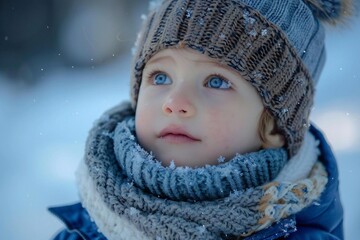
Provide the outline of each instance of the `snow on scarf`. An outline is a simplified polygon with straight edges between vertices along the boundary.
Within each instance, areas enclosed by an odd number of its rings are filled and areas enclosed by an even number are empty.
[[[229,161],[215,166],[207,166],[198,168],[174,167],[163,167],[156,159],[137,144],[134,126],[134,113],[128,103],[124,103],[105,114],[95,125],[90,134],[87,142],[84,169],[88,175],[88,180],[80,179],[79,185],[86,185],[85,181],[94,183],[95,194],[107,207],[113,215],[126,220],[138,229],[145,236],[149,239],[222,239],[234,236],[246,236],[269,226],[275,222],[298,212],[319,197],[327,182],[326,171],[320,163],[315,164],[309,177],[294,183],[273,181],[287,161],[287,155],[284,149],[271,149],[243,155],[237,155]],[[97,219],[98,208],[89,198],[92,193],[85,187],[79,187],[83,203],[96,223],[109,239],[105,232],[114,232],[108,235],[120,237],[114,233],[117,223],[114,219],[112,224],[106,223],[107,219],[103,217]]]

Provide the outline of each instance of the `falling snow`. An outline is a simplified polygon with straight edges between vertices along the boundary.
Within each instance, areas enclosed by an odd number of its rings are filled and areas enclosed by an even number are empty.
[[[141,20],[145,21],[147,18],[148,17],[144,14],[141,15]]]
[[[11,191],[14,186],[18,186],[17,182],[12,182],[11,171],[3,171],[3,179],[8,179],[10,184],[4,185],[4,191],[9,193],[2,197],[9,202],[16,198],[18,203],[5,209],[3,213],[5,217],[15,215],[19,212],[24,213],[22,218],[25,222],[23,231],[10,232],[5,229],[4,239],[24,239],[30,232],[38,232],[45,239],[62,226],[49,214],[42,214],[47,207],[54,204],[76,200],[78,195],[75,186],[74,172],[83,154],[83,147],[71,144],[75,138],[83,145],[86,140],[86,134],[92,125],[94,120],[105,110],[122,100],[128,99],[128,85],[129,73],[128,59],[108,65],[104,68],[100,67],[91,72],[74,65],[58,69],[54,72],[47,71],[46,81],[41,82],[26,91],[14,91],[13,86],[8,84],[12,81],[2,74],[0,78],[8,81],[0,81],[0,116],[9,116],[1,119],[2,126],[1,130],[8,139],[2,142],[4,159],[11,157],[12,161],[3,161],[4,169],[10,169],[14,166],[23,166],[30,170],[25,172],[15,181],[30,181],[22,187],[19,184],[19,191]],[[360,236],[360,230],[350,223],[355,222],[358,217],[359,208],[356,200],[359,194],[350,187],[354,182],[358,182],[360,176],[354,169],[359,169],[359,162],[357,157],[359,153],[359,112],[357,103],[360,101],[358,91],[360,81],[355,57],[360,55],[356,44],[360,34],[358,27],[353,27],[349,34],[330,33],[330,39],[327,43],[327,64],[317,87],[317,107],[312,115],[314,122],[324,130],[337,154],[340,168],[342,199],[346,213],[345,218],[345,232],[349,239],[357,239],[351,236]],[[43,201],[34,202],[32,208],[28,208],[28,199],[17,193],[30,191],[43,197]],[[49,227],[45,229],[32,220],[36,216],[49,222]],[[49,188],[44,192],[44,185],[38,184],[34,179],[48,183]],[[23,151],[13,151],[15,143],[23,147]],[[63,108],[64,99],[69,99],[70,104]],[[3,41],[11,40],[11,36],[2,36]],[[79,109],[84,110],[82,115],[74,115]],[[63,79],[73,79],[70,84],[64,83]],[[58,188],[50,188],[55,185],[60,187],[64,191],[59,192]],[[14,224],[8,221],[9,229],[13,229]],[[341,79],[347,79],[346,84],[342,84]],[[39,100],[34,104],[34,95]],[[64,169],[56,168],[61,163]],[[48,133],[39,136],[41,123],[41,133]],[[225,39],[225,35],[220,35],[220,39]],[[24,157],[28,157],[29,161],[23,161]],[[31,155],[23,155],[31,151]],[[20,107],[18,111],[11,110]],[[45,121],[41,116],[47,116]],[[360,23],[358,19],[355,26]],[[40,67],[35,69],[40,72]]]
[[[152,11],[158,9],[161,5],[163,1],[164,0],[151,0],[149,3],[149,11]]]

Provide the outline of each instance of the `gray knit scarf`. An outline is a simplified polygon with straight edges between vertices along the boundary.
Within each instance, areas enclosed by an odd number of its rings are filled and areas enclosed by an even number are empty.
[[[164,167],[150,153],[146,151],[137,143],[134,122],[134,114],[128,102],[110,111],[96,123],[89,136],[86,148],[85,162],[88,168],[90,176],[96,185],[96,189],[107,206],[119,216],[124,216],[140,230],[150,238],[154,239],[159,236],[163,239],[221,239],[233,236],[244,236],[260,230],[285,217],[301,210],[320,194],[321,188],[317,188],[309,183],[293,184],[268,183],[274,179],[287,161],[287,155],[285,149],[270,149],[244,155],[239,154],[229,161],[215,166],[208,166],[197,168],[175,167],[177,166]],[[313,183],[319,182],[317,178]]]

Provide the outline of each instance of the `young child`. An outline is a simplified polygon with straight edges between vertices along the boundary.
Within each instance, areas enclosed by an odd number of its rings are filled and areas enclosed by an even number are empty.
[[[314,96],[314,89],[325,60],[323,21],[332,22],[344,16],[349,9],[350,3],[338,0],[287,0],[163,0],[149,13],[138,39],[131,82],[131,103],[123,103],[104,114],[91,131],[88,139],[84,161],[80,164],[77,175],[81,204],[49,209],[66,223],[68,229],[59,233],[54,239],[284,239],[343,239],[343,212],[338,189],[338,174],[335,158],[321,133],[308,123]]]

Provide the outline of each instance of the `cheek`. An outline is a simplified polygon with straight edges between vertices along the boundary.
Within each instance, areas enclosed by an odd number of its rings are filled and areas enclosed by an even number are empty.
[[[151,120],[149,115],[145,113],[142,111],[137,111],[135,117],[136,115],[135,120],[135,124],[136,130],[141,129],[145,126],[147,125],[145,124]]]
[[[241,128],[243,122],[234,120],[234,115],[231,113],[227,113],[221,112],[214,110],[210,110],[208,116],[209,116],[206,120],[206,125],[209,130],[209,138],[211,138],[211,141],[215,143],[218,147],[222,146],[224,149],[228,149],[231,144],[232,144],[235,131],[238,132],[237,129]]]
[[[135,127],[137,136],[140,142],[145,138],[146,138],[147,133],[147,129],[149,128],[151,122],[154,121],[153,117],[149,108],[148,103],[144,102],[141,98],[139,98],[135,116]]]
[[[206,124],[209,130],[209,137],[214,147],[219,149],[222,153],[222,151],[234,153],[242,153],[258,148],[260,143],[257,132],[258,118],[249,113],[245,116],[240,114],[233,111],[229,111],[209,110],[209,116],[206,121]]]
[[[151,121],[153,117],[153,113],[155,109],[154,97],[150,95],[152,92],[145,88],[144,90],[141,86],[139,93],[135,117],[136,115],[136,126],[146,126],[147,122],[149,125],[149,121]]]
[[[232,132],[236,129],[242,128],[244,124],[244,120],[242,116],[238,114],[234,111],[235,107],[231,109],[223,108],[225,107],[221,107],[219,108],[211,108],[208,112],[207,116],[208,116],[207,120],[208,124],[213,130],[223,134]]]

